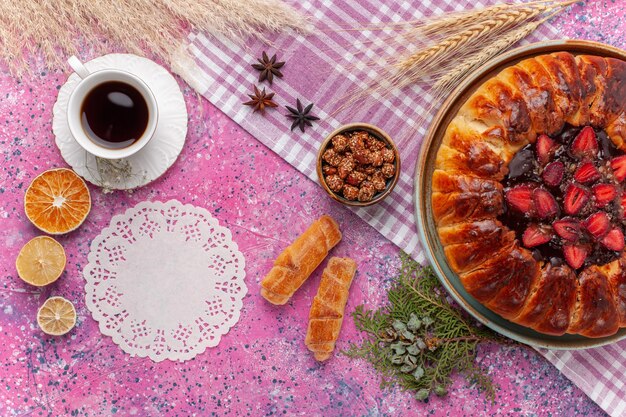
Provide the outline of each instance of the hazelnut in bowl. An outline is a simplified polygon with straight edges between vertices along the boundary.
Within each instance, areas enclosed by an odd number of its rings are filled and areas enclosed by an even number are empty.
[[[398,180],[400,171],[400,158],[397,148],[387,133],[373,125],[362,123],[352,123],[341,127],[329,134],[320,147],[317,160],[317,172],[321,185],[332,198],[346,205],[363,207],[372,205],[382,200],[391,193]]]

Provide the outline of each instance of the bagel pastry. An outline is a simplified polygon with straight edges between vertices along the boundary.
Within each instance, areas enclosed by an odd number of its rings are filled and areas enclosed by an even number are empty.
[[[608,337],[626,325],[626,255],[624,250],[626,221],[626,62],[617,59],[557,52],[527,59],[505,69],[482,84],[465,102],[447,127],[437,154],[432,180],[432,213],[448,264],[455,271],[466,290],[486,307],[510,321],[549,335],[577,334],[587,337]]]
[[[314,299],[311,306],[305,343],[308,349],[313,352],[316,360],[321,361],[329,359],[333,351],[340,332],[344,316],[344,312],[349,293],[349,289],[357,269],[356,263],[353,259],[345,258],[331,257],[323,273],[317,294]]]
[[[341,240],[342,236],[338,225],[333,218],[327,215],[323,215],[309,226],[302,234],[277,257],[272,268],[261,282],[261,295],[272,304],[279,305],[284,305],[326,257],[331,249]]]

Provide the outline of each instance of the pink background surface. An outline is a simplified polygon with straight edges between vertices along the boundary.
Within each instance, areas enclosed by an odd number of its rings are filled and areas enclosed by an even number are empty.
[[[59,281],[41,290],[27,285],[16,276],[14,260],[23,243],[40,234],[23,215],[23,195],[32,178],[48,168],[66,166],[55,146],[51,128],[52,109],[59,86],[65,81],[68,73],[43,71],[41,62],[32,61],[36,74],[18,81],[0,67],[0,147],[3,160],[0,172],[0,364],[0,415],[55,415],[90,416],[129,415],[148,416],[230,415],[385,416],[420,415],[604,415],[598,407],[533,350],[522,347],[482,346],[477,357],[499,386],[495,405],[458,376],[448,398],[419,403],[400,390],[380,391],[378,376],[367,363],[337,356],[322,365],[313,360],[304,346],[308,311],[322,271],[318,270],[285,307],[271,306],[258,295],[259,282],[279,252],[314,219],[329,212],[341,224],[345,237],[333,254],[353,257],[360,266],[348,301],[347,314],[363,303],[372,308],[384,303],[384,292],[398,265],[397,248],[345,208],[327,198],[322,189],[279,158],[182,83],[190,115],[187,142],[178,162],[158,181],[131,194],[117,193],[105,195],[92,186],[93,209],[86,222],[76,231],[59,239],[68,253],[68,267]],[[102,336],[84,303],[84,282],[82,276],[90,242],[113,216],[143,200],[165,201],[173,198],[207,208],[224,225],[230,228],[246,259],[248,291],[239,323],[222,339],[220,345],[184,363],[156,363],[124,354],[108,337]],[[624,1],[590,2],[582,12],[579,6],[556,22],[565,37],[588,38],[625,46]],[[37,308],[51,295],[61,295],[76,303],[79,324],[65,337],[47,337],[38,329],[35,319]],[[338,345],[339,350],[360,338],[350,317],[346,319]]]

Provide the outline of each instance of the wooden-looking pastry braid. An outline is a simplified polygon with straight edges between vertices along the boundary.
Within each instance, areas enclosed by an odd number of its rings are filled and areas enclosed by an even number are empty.
[[[316,221],[289,246],[281,253],[275,261],[273,267],[261,282],[261,295],[269,302],[276,305],[283,305],[288,301],[297,289],[301,286],[327,255],[330,250],[340,241],[342,236],[338,224],[329,216],[325,215]]]
[[[318,361],[323,361],[328,359],[334,349],[343,321],[345,307],[349,293],[349,289],[357,268],[355,261],[349,258],[342,258],[332,257],[323,272],[319,288],[311,307],[308,328],[305,343]]]

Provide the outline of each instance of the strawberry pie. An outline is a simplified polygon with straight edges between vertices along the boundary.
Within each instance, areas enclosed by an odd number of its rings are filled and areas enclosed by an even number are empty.
[[[589,337],[607,337],[626,325],[626,257],[625,253],[626,203],[626,63],[616,59],[582,55],[578,56],[563,52],[534,57],[507,68],[480,86],[466,101],[448,127],[438,152],[432,184],[433,214],[448,263],[469,293],[488,308],[511,321],[550,335],[577,334]]]

